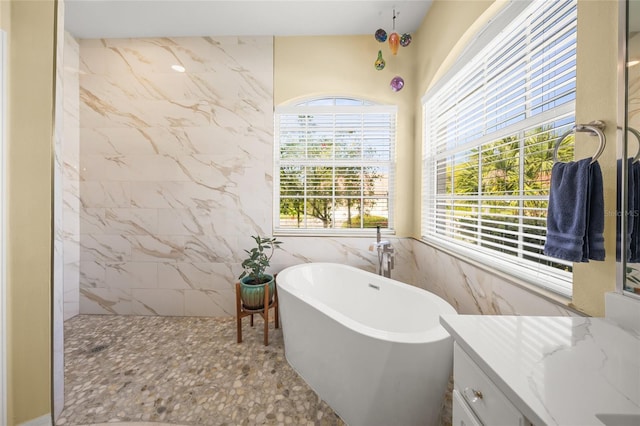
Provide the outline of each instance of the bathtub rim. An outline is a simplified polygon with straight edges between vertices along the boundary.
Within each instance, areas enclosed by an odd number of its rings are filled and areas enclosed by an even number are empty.
[[[346,264],[327,262],[308,262],[287,267],[277,274],[276,285],[279,292],[284,291],[327,316],[356,332],[374,339],[395,343],[416,344],[425,344],[434,343],[451,339],[450,334],[439,323],[438,318],[442,315],[458,315],[457,311],[445,300],[439,296],[426,290],[394,279],[383,277],[368,271]],[[412,332],[399,332],[383,330],[372,327],[355,320],[328,305],[310,297],[302,292],[297,288],[287,285],[286,280],[289,271],[310,266],[311,265],[336,267],[355,270],[401,287],[405,290],[416,293],[427,293],[429,298],[433,299],[438,307],[436,325],[427,330]]]

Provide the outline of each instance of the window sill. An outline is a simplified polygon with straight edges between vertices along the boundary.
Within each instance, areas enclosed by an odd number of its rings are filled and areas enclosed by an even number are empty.
[[[366,229],[358,229],[341,231],[335,230],[319,230],[315,229],[293,230],[274,230],[273,235],[277,237],[362,237],[371,238],[376,236],[376,228],[368,228]],[[395,230],[389,229],[381,229],[381,234],[383,237],[387,236],[392,237],[396,235]]]

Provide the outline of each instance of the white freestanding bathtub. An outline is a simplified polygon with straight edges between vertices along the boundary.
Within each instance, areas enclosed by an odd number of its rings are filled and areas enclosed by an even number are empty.
[[[452,369],[453,357],[453,343],[451,337],[439,324],[439,314],[456,314],[453,307],[436,295],[416,287],[345,265],[328,263],[309,263],[286,268],[277,275],[277,284],[286,359],[320,397],[326,401],[345,422],[352,426],[387,426],[436,425]]]

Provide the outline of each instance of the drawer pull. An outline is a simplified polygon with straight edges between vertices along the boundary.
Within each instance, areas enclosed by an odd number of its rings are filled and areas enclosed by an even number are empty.
[[[464,392],[467,396],[470,402],[473,403],[477,402],[479,400],[483,399],[483,395],[481,391],[467,387],[468,388],[465,388]]]

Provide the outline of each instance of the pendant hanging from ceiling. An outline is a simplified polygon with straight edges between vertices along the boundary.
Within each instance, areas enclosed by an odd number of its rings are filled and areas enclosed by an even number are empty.
[[[392,31],[389,35],[384,29],[380,28],[374,33],[374,37],[378,42],[383,43],[388,40],[390,50],[392,55],[396,56],[400,47],[406,47],[411,43],[412,39],[411,35],[408,33],[404,33],[400,36],[395,30],[395,21],[397,16],[395,8],[393,11]],[[400,91],[404,86],[404,82],[403,78],[399,76],[394,76],[389,85],[394,92]],[[386,62],[382,56],[382,50],[378,50],[377,58],[374,64],[376,70],[382,70],[386,67]]]

